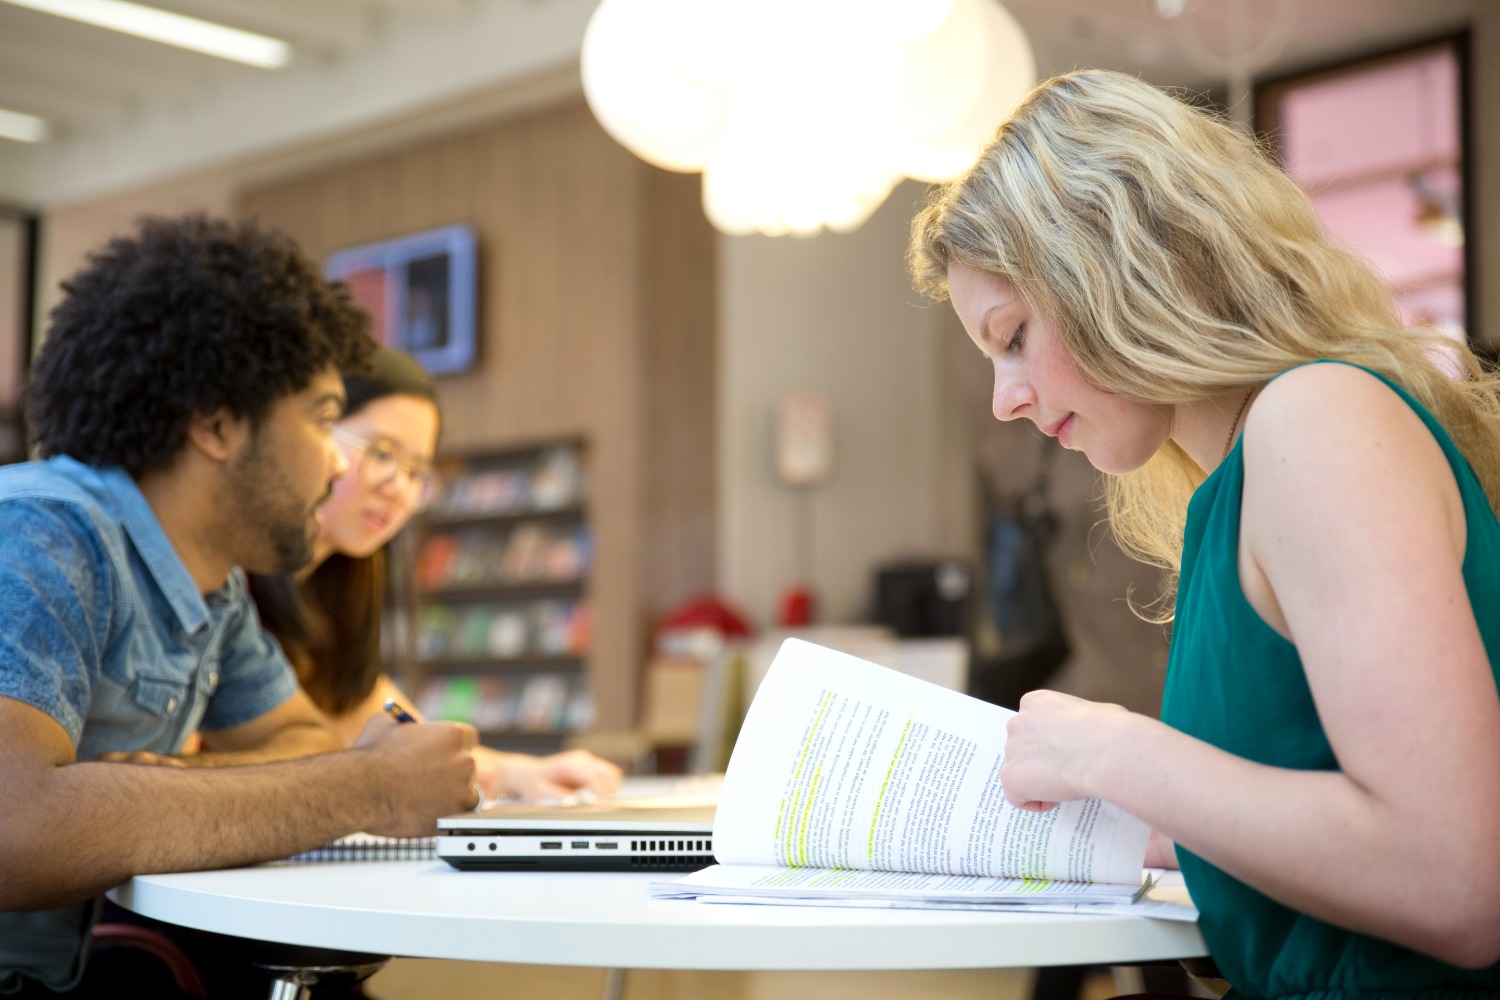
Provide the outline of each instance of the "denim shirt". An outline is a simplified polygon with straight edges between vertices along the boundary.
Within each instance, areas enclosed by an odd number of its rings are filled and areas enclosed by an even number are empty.
[[[62,457],[0,468],[0,695],[31,705],[55,719],[75,745],[78,762],[94,760],[107,751],[178,752],[192,731],[229,728],[251,721],[282,704],[297,691],[296,679],[276,643],[262,629],[239,570],[216,592],[203,596],[132,478],[120,469],[97,469]],[[22,973],[58,990],[72,985],[78,977],[95,906],[87,903],[48,911],[0,913],[0,994],[16,990]]]

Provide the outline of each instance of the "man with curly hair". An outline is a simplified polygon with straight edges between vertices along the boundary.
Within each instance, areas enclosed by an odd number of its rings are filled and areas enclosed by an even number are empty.
[[[101,892],[133,874],[241,865],[294,853],[361,828],[399,836],[429,833],[436,817],[472,807],[472,729],[445,724],[399,726],[377,719],[347,751],[298,685],[279,648],[262,632],[240,570],[285,574],[309,561],[319,505],[347,465],[329,435],[343,408],[342,370],[359,370],[371,350],[366,317],[278,232],[195,217],[145,221],[133,237],[113,240],[68,282],[35,365],[28,398],[34,439],[44,459],[0,471],[0,802],[0,996],[82,989],[85,944]],[[201,729],[209,752],[181,756],[185,739]]]

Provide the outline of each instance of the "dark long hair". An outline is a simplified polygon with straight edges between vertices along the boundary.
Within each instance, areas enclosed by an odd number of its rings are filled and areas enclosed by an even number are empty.
[[[386,665],[381,646],[384,611],[393,593],[408,594],[408,588],[387,586],[387,550],[383,548],[367,557],[356,558],[333,552],[300,584],[291,575],[269,576],[250,574],[250,588],[265,628],[277,638],[297,672],[302,687],[322,711],[334,716],[343,715],[368,698]],[[415,396],[437,404],[436,388],[431,378],[410,355],[382,346],[375,351],[368,373],[344,376],[347,401],[345,416],[352,415],[376,399],[396,395]]]

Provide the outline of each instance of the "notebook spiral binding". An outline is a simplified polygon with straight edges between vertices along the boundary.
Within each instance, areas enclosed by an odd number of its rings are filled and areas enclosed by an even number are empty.
[[[435,858],[435,838],[384,838],[363,834],[355,834],[294,855],[285,860],[292,862],[385,861],[422,860]]]

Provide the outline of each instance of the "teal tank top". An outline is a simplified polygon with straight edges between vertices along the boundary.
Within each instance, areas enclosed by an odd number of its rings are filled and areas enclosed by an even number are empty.
[[[1275,767],[1336,771],[1338,767],[1319,720],[1296,647],[1273,630],[1249,604],[1240,586],[1237,559],[1244,466],[1240,444],[1196,490],[1189,504],[1175,619],[1161,717],[1171,727],[1244,758]],[[1321,999],[1376,995],[1406,998],[1500,996],[1500,963],[1480,971],[1460,969],[1376,938],[1348,931],[1289,909],[1181,848],[1176,852],[1189,889],[1201,915],[1201,931],[1218,967],[1235,988],[1232,997]],[[1459,486],[1468,526],[1463,576],[1493,670],[1500,661],[1500,525],[1474,472],[1439,422],[1403,388],[1377,375],[1414,409],[1442,447]]]

